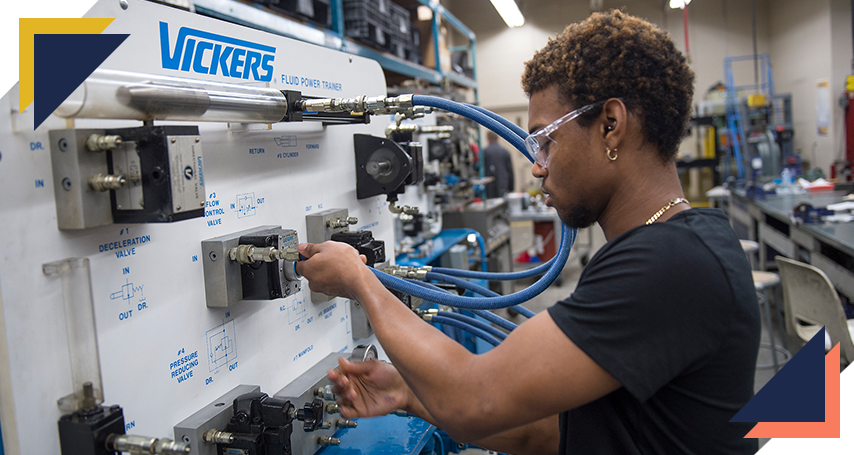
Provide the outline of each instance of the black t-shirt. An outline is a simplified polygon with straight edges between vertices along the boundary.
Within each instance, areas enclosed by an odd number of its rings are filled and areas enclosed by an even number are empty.
[[[756,439],[743,439],[754,424],[728,422],[753,396],[754,374],[760,336],[760,319],[749,263],[725,216],[716,209],[693,209],[677,213],[665,222],[634,228],[610,240],[587,265],[572,296],[547,310],[555,322],[575,344],[622,384],[621,388],[606,396],[560,415],[560,454],[752,454],[758,450]]]

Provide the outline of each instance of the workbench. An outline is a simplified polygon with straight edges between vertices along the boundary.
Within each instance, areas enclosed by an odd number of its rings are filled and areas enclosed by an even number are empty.
[[[840,191],[791,195],[769,195],[762,199],[749,200],[742,191],[732,191],[728,203],[728,214],[733,224],[739,224],[747,230],[747,239],[759,242],[759,269],[766,270],[769,260],[767,247],[786,257],[808,263],[824,271],[839,292],[854,301],[854,223],[794,224],[791,217],[793,208],[802,203],[807,203],[817,208],[840,202],[847,193]]]

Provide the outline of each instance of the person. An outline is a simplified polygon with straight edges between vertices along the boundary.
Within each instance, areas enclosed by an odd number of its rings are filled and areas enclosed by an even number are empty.
[[[514,174],[512,162],[509,152],[498,143],[498,135],[494,132],[488,130],[487,135],[488,146],[483,150],[483,154],[485,175],[493,177],[495,179],[486,185],[486,196],[491,199],[503,197],[506,193],[514,191]]]
[[[751,399],[760,333],[758,307],[748,262],[724,214],[714,209],[692,208],[685,202],[675,164],[678,145],[687,130],[693,91],[693,74],[667,34],[644,20],[614,11],[594,14],[584,21],[569,26],[527,62],[521,84],[529,97],[529,127],[532,133],[525,141],[547,200],[569,227],[582,227],[598,221],[608,242],[592,257],[572,295],[518,326],[500,345],[482,355],[474,355],[424,322],[386,290],[351,247],[333,242],[299,245],[300,252],[308,258],[296,267],[314,290],[357,300],[367,312],[377,337],[392,363],[339,361],[340,367],[329,372],[345,418],[379,415],[401,408],[432,422],[456,440],[511,454],[743,454],[757,451],[757,440],[744,438],[753,424],[728,422]]]

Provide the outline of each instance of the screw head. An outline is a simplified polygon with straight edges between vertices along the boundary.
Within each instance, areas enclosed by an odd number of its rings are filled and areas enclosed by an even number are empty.
[[[176,211],[180,211],[182,208],[180,205],[178,206],[176,206]]]
[[[68,178],[64,178],[61,183],[63,188],[67,191],[70,191],[72,188],[72,183],[70,179]]]
[[[174,138],[171,138],[170,142],[172,143],[176,143],[177,139],[173,137]]]
[[[65,138],[61,138],[58,142],[58,144],[59,150],[63,152],[67,150],[68,148],[68,143],[66,139]]]
[[[205,205],[205,201],[200,201],[200,207],[204,207]]]
[[[218,255],[215,251],[211,251],[209,254],[209,257],[211,261],[217,261],[218,259]]]
[[[119,3],[121,7],[123,10],[127,10],[129,6],[128,1],[126,0],[120,0]],[[189,442],[188,440],[187,442]]]
[[[185,434],[182,438],[182,441],[185,443],[189,444],[191,442],[190,438],[186,435]]]

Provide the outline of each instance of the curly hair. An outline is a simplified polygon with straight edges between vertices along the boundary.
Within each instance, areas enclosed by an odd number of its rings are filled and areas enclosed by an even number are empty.
[[[522,87],[528,96],[557,84],[563,102],[577,107],[613,98],[621,98],[629,110],[640,117],[645,141],[654,145],[665,162],[674,161],[680,143],[687,131],[693,94],[694,75],[681,52],[675,47],[668,34],[646,21],[615,10],[607,13],[595,13],[583,22],[570,25],[528,61],[522,79]],[[579,118],[580,125],[587,127],[601,112],[600,106]]]

